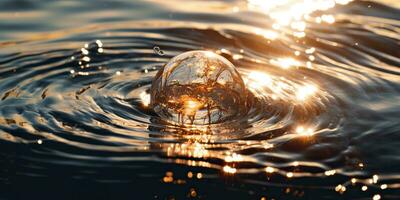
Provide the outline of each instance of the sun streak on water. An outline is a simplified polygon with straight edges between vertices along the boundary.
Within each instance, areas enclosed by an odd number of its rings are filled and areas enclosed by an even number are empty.
[[[335,22],[334,16],[325,14],[318,16],[311,16],[312,13],[316,11],[322,11],[327,10],[333,8],[336,4],[343,5],[347,4],[353,0],[288,0],[276,1],[254,0],[248,0],[248,8],[252,10],[256,10],[260,12],[264,13],[274,20],[272,27],[278,30],[284,27],[291,27],[293,35],[300,38],[305,36],[305,31],[307,27],[307,21],[313,21],[317,23],[325,22],[326,23],[331,24]]]

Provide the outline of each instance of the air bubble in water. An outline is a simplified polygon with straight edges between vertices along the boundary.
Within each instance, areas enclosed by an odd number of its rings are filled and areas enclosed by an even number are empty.
[[[239,116],[247,112],[247,92],[241,76],[235,68],[233,64],[223,57],[212,52],[206,51],[189,51],[173,58],[164,66],[159,70],[152,83],[150,103],[155,112],[164,120],[174,124],[183,125],[193,124],[200,125],[219,123]]]
[[[153,49],[155,53],[161,56],[165,55],[164,51],[163,50],[162,51],[160,47],[156,46],[153,48]]]

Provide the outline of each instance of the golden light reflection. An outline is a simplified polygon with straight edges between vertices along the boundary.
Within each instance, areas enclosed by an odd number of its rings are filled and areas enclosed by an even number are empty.
[[[246,85],[252,89],[259,89],[263,87],[267,86],[271,87],[272,81],[271,77],[267,74],[262,72],[255,71],[251,71],[253,72],[250,72],[244,81],[245,81]]]
[[[223,171],[230,174],[235,174],[237,171],[237,169],[226,165],[226,166],[223,167]]]
[[[225,162],[238,162],[243,161],[243,157],[239,154],[234,153],[225,157]]]
[[[278,38],[279,34],[277,32],[268,30],[259,29],[255,29],[254,33],[263,37],[270,40],[276,40],[274,39]]]
[[[313,67],[311,62],[309,61],[306,62],[306,67],[310,69],[314,68]]]
[[[296,98],[301,101],[303,101],[305,100],[316,93],[318,90],[318,88],[314,85],[309,84],[302,86],[297,89],[296,94]]]
[[[301,136],[312,136],[314,133],[314,129],[309,127],[299,126],[298,126],[295,131],[296,131],[297,134]]]
[[[336,170],[327,170],[329,171],[325,171],[324,174],[327,176],[331,176],[335,174],[336,172]]]
[[[177,164],[187,165],[189,166],[204,167],[209,168],[214,167],[209,162],[203,161],[190,160],[184,159],[176,159],[173,161]]]
[[[373,183],[377,183],[379,178],[378,175],[373,175],[372,180]]]
[[[363,191],[367,191],[368,187],[364,185],[365,186],[362,186],[361,190]]]
[[[231,57],[235,60],[238,60],[243,58],[243,56],[239,54],[235,54]]]
[[[190,196],[192,197],[196,197],[197,195],[197,193],[194,188],[191,188],[190,191]]]
[[[201,173],[197,173],[196,176],[197,179],[202,179],[203,178],[203,174]]]
[[[276,100],[281,99],[297,105],[307,103],[312,103],[313,100],[318,100],[317,94],[323,92],[318,88],[316,83],[309,82],[296,84],[288,80],[284,77],[280,76],[277,77],[263,72],[254,70],[242,77],[247,88],[251,90],[256,97],[262,97],[269,96],[271,99]],[[281,67],[287,68],[292,65],[293,61],[289,61],[286,63],[280,63]],[[302,82],[307,78],[303,76],[301,80]]]
[[[333,15],[328,15],[324,14],[319,16],[312,17],[312,13],[316,11],[322,11],[327,10],[333,8],[337,4],[345,5],[353,0],[282,0],[276,1],[254,0],[248,0],[248,9],[260,12],[265,14],[269,16],[274,22],[272,26],[273,29],[280,29],[283,27],[290,27],[293,31],[293,35],[300,38],[305,36],[305,31],[307,27],[307,21],[314,21],[318,23],[325,22],[331,24],[335,22],[335,19]]]
[[[193,174],[190,170],[187,174],[187,177],[191,179],[192,177],[193,179]]]
[[[163,178],[163,182],[168,183],[169,183],[173,182],[174,178],[173,177],[173,172],[167,171],[169,172],[166,172],[165,176]]]
[[[305,50],[306,54],[310,54],[314,53],[316,49],[313,47],[310,48]]]
[[[346,187],[340,184],[335,187],[335,191],[341,193],[341,194],[345,192],[346,191]]]
[[[378,194],[375,194],[372,199],[375,200],[380,200],[381,198],[382,197]]]
[[[276,170],[272,167],[268,167],[270,166],[266,167],[265,171],[268,173],[272,173]]]
[[[333,15],[322,15],[321,17],[322,21],[326,22],[327,23],[331,24],[335,22],[335,17],[334,19]]]
[[[148,94],[148,93],[144,91],[140,93],[140,97],[142,105],[146,107],[150,104],[150,94]]]
[[[189,99],[184,99],[183,102],[184,102],[183,109],[183,113],[187,115],[193,115],[203,106],[202,102],[198,101],[197,99],[191,98]]]
[[[287,173],[286,174],[286,175],[288,178],[292,178],[294,176],[293,172],[289,172]]]
[[[284,69],[287,69],[291,67],[295,67],[300,65],[300,62],[292,58],[277,58],[279,59],[274,59],[270,60],[270,63],[274,65],[278,66]]]
[[[189,157],[198,158],[206,158],[209,156],[209,152],[205,147],[204,145],[200,143],[194,142],[195,143],[191,143],[173,144],[169,145],[166,150],[168,156],[180,155],[184,155]]]
[[[299,21],[291,23],[291,28],[295,30],[303,32],[304,31],[306,27],[306,23],[302,21]]]

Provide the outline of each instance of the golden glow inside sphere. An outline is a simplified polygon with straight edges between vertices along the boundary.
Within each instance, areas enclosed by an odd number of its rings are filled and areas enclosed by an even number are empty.
[[[203,125],[219,123],[236,118],[247,111],[247,92],[243,80],[233,64],[223,57],[212,52],[206,51],[190,51],[181,54],[173,58],[159,70],[152,83],[150,104],[153,109],[163,120],[176,125]]]

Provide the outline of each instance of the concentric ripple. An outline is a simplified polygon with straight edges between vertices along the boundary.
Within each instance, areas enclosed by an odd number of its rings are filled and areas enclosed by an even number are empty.
[[[400,85],[399,22],[396,8],[389,9],[378,3],[355,2],[335,9],[317,9],[312,11],[324,12],[319,21],[310,11],[306,30],[298,21],[293,26],[283,24],[267,27],[271,19],[258,10],[237,8],[229,15],[209,14],[219,20],[209,20],[199,13],[186,13],[180,6],[176,14],[193,16],[199,22],[182,23],[185,19],[103,23],[99,26],[72,29],[65,33],[57,33],[11,44],[0,43],[0,138],[2,149],[0,156],[4,169],[0,170],[0,181],[9,185],[34,183],[37,178],[84,180],[100,183],[130,183],[159,188],[155,191],[141,191],[150,196],[167,197],[172,194],[161,192],[164,187],[174,188],[175,196],[185,198],[187,187],[195,188],[212,198],[215,191],[227,192],[227,196],[239,198],[259,197],[266,192],[277,197],[310,198],[324,196],[328,199],[336,199],[340,196],[362,198],[378,195],[399,198],[399,118]],[[190,50],[205,50],[212,51],[230,60],[238,69],[250,94],[251,107],[245,116],[210,125],[181,127],[163,123],[149,105],[151,83],[158,70],[174,56]],[[366,16],[365,5],[376,6],[378,14],[384,12],[397,18],[389,19],[382,16]],[[60,175],[59,168],[69,169]],[[235,3],[224,2],[228,8]],[[360,13],[363,17],[351,13]]]

